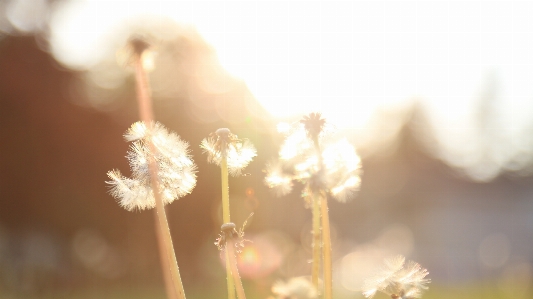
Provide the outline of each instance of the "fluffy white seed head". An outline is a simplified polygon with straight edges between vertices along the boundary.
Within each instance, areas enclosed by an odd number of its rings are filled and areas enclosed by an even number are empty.
[[[379,291],[385,293],[393,298],[410,299],[421,298],[422,292],[428,288],[426,284],[430,283],[430,279],[424,278],[429,274],[427,270],[421,267],[418,263],[411,261],[405,262],[405,257],[399,255],[395,257],[386,259],[384,263],[384,268],[375,276],[365,281],[363,288],[363,295],[367,298],[371,298]]]
[[[159,190],[164,204],[168,204],[181,197],[190,193],[196,184],[196,167],[189,154],[188,144],[177,135],[168,131],[161,123],[152,123],[151,130],[142,122],[136,122],[128,130],[124,136],[127,141],[133,141],[127,156],[132,173],[132,178],[126,178],[117,171],[107,172],[112,181],[107,182],[111,187],[110,193],[119,200],[120,205],[130,211],[137,209],[141,210],[153,208],[156,204],[151,184],[151,176],[149,168],[149,160],[154,159],[158,167],[157,180],[159,184]],[[154,154],[150,149],[149,145],[150,139],[155,149]]]
[[[325,147],[322,153],[322,158],[325,170],[324,181],[331,195],[340,202],[344,202],[359,190],[361,180],[360,176],[361,172],[361,161],[354,148],[345,138],[337,142],[329,144]]]
[[[203,139],[200,146],[208,156],[208,162],[219,165],[224,157],[227,158],[228,173],[234,177],[240,175],[242,171],[253,159],[257,154],[256,149],[250,141],[246,139],[240,140],[237,136],[233,134],[226,128],[222,128],[217,130],[213,136]]]
[[[142,122],[135,122],[126,132],[124,135],[125,140],[129,142],[143,139],[147,137],[148,135],[148,129],[146,125]],[[155,134],[157,130],[161,128],[161,126],[159,123],[156,125],[152,124],[153,126],[153,134]]]
[[[288,194],[291,190],[292,184],[287,183],[288,179],[302,182],[310,191],[317,188],[326,192],[340,202],[345,202],[352,197],[359,189],[361,181],[361,160],[354,148],[345,138],[334,142],[331,137],[333,130],[331,126],[326,123],[322,124],[317,140],[321,144],[319,153],[304,124],[300,122],[290,129],[279,151],[279,162],[267,165],[265,182],[270,188],[275,188],[279,195]]]
[[[229,145],[229,149],[227,153],[228,165],[228,170],[231,176],[236,176],[240,175],[242,170],[251,162],[256,155],[256,150],[252,143],[249,140],[245,139],[241,142],[237,142]]]
[[[107,173],[110,179],[107,183],[111,185],[110,194],[119,200],[119,204],[128,211],[150,209],[155,207],[155,201],[153,197],[152,190],[146,182],[142,182],[138,180],[132,179],[122,176],[118,170],[112,170]]]
[[[292,191],[293,184],[293,180],[292,176],[284,174],[281,165],[278,163],[268,163],[266,170],[266,175],[264,181],[269,188],[273,188],[276,192],[278,196],[282,196],[288,194]]]

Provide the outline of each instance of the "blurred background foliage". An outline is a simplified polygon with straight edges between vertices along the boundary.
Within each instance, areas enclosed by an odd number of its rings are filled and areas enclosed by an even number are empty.
[[[311,216],[297,192],[278,199],[263,183],[264,164],[276,156],[282,136],[275,131],[278,121],[296,121],[299,115],[278,116],[265,108],[270,106],[250,91],[246,79],[233,75],[221,64],[220,53],[195,27],[159,16],[135,16],[109,29],[100,48],[82,50],[99,53],[98,58],[85,65],[72,65],[58,54],[54,30],[65,6],[84,2],[52,0],[5,0],[0,3],[0,298],[164,298],[151,212],[125,212],[106,191],[106,172],[114,168],[127,172],[126,144],[121,135],[138,118],[132,72],[117,63],[117,52],[133,32],[151,38],[155,48],[154,68],[151,74],[156,119],[190,143],[198,171],[198,185],[192,193],[167,207],[174,244],[186,292],[190,298],[209,298],[225,296],[224,271],[214,244],[221,223],[219,169],[207,163],[199,147],[201,140],[220,127],[228,127],[240,137],[249,138],[259,151],[244,176],[230,179],[232,214],[238,226],[254,211],[245,236],[250,240],[240,258],[241,272],[250,298],[268,298],[273,281],[310,273]],[[348,204],[331,203],[330,210],[333,229],[334,279],[337,298],[359,298],[362,279],[371,274],[386,255],[403,254],[429,268],[432,284],[424,298],[531,298],[533,277],[533,181],[531,174],[533,143],[533,120],[531,106],[516,106],[526,117],[516,115],[501,108],[511,105],[502,94],[502,72],[491,71],[481,74],[482,80],[472,101],[463,103],[474,110],[465,116],[469,125],[447,125],[435,121],[450,115],[437,115],[415,91],[399,105],[381,106],[372,111],[365,126],[338,125],[340,131],[359,147],[364,169],[361,192]],[[365,106],[375,98],[345,98],[346,105],[329,104],[325,96],[326,118],[335,125],[335,110],[344,115],[358,115],[358,105]],[[294,103],[306,113],[306,101]],[[523,100],[531,102],[532,91]]]

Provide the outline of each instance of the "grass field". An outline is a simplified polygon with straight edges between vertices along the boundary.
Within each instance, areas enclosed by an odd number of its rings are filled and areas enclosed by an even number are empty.
[[[440,286],[436,284],[432,284],[429,289],[423,296],[424,299],[528,299],[533,298],[533,292],[531,285],[525,291],[523,286],[514,288],[503,289],[496,283],[485,282],[487,283],[458,286]],[[17,294],[0,294],[0,299],[104,299],[166,299],[163,287],[159,288],[133,288],[129,289],[121,288],[102,290],[94,289],[52,293],[39,295]],[[198,288],[187,291],[187,298],[192,299],[210,299],[227,298],[226,290],[210,286],[207,288]],[[269,296],[261,292],[256,292],[251,291],[247,292],[247,299],[265,299]],[[337,299],[352,299],[363,298],[363,296],[357,293],[344,293],[346,294],[334,296]],[[373,298],[378,299],[383,299],[390,298],[383,294],[379,293]]]

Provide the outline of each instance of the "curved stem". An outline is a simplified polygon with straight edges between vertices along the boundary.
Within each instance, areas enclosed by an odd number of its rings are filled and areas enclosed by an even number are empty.
[[[149,167],[151,183],[156,205],[156,212],[158,225],[156,225],[158,239],[158,243],[161,256],[162,268],[163,274],[165,278],[165,283],[168,284],[168,276],[170,276],[174,286],[166,286],[167,292],[167,296],[175,295],[178,299],[185,299],[185,295],[173,246],[167,219],[164,207],[159,190],[157,178],[158,168],[152,156],[149,161]],[[146,73],[142,65],[141,54],[136,54],[134,63],[137,88],[139,111],[141,119],[150,130],[152,130],[153,113],[148,78]],[[156,149],[150,139],[148,145],[151,152],[155,153]],[[175,292],[168,292],[169,289],[173,289]]]
[[[324,299],[332,299],[332,261],[331,254],[332,256],[329,216],[327,200],[327,196],[325,194],[321,194],[320,197],[321,206],[322,222],[322,229],[323,251],[323,263],[324,285]]]

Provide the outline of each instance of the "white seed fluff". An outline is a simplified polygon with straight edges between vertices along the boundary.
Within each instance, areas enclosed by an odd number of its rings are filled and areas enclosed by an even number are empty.
[[[154,159],[158,167],[157,180],[159,184],[159,190],[164,204],[168,204],[179,198],[191,193],[196,184],[196,167],[189,154],[188,144],[177,135],[169,131],[159,123],[152,123],[152,131],[142,122],[135,122],[124,135],[126,140],[133,142],[127,155],[132,173],[132,178],[123,177],[117,169],[107,173],[111,181],[106,182],[111,185],[110,194],[118,200],[120,205],[129,211],[155,208],[155,199],[152,188],[149,167],[149,160]],[[151,152],[149,145],[150,139],[154,146],[155,152]]]

